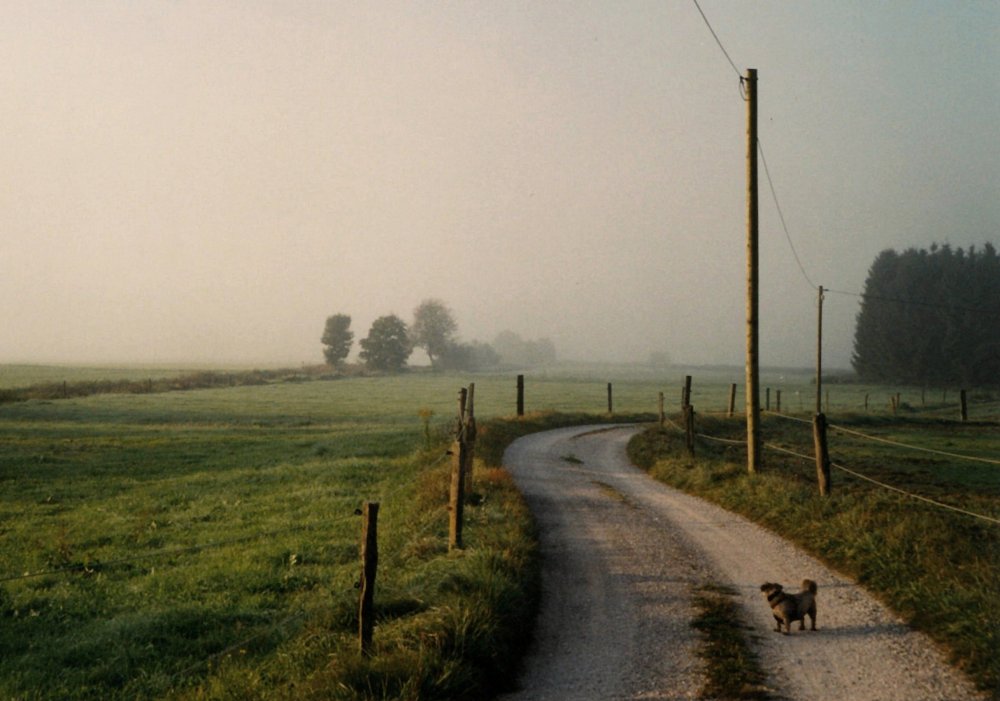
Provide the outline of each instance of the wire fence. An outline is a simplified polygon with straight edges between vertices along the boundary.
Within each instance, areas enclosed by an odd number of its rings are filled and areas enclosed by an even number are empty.
[[[990,523],[1000,525],[1000,518],[958,507],[882,481],[839,463],[830,461],[830,466],[853,477],[879,487],[924,503]],[[927,453],[951,459],[993,465],[1000,465],[999,460],[935,449],[876,436],[835,424],[828,424],[828,427],[842,434],[896,448]],[[814,464],[817,457],[771,442],[764,442],[764,448],[809,462]],[[694,435],[701,439],[727,445],[747,445],[747,441],[727,438],[696,432]],[[812,426],[812,421],[784,414],[772,412],[763,412],[768,415],[787,421]],[[663,421],[679,432],[685,432],[684,428],[668,418]]]

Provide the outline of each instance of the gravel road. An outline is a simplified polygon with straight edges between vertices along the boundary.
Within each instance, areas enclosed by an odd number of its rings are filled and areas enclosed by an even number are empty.
[[[803,701],[900,701],[981,699],[969,682],[946,663],[944,657],[926,637],[909,629],[861,588],[777,536],[729,512],[656,482],[628,462],[624,447],[637,428],[593,426],[554,430],[521,438],[508,448],[504,460],[539,523],[543,561],[543,594],[538,629],[516,692],[502,698],[506,701],[582,701],[590,699],[696,699],[702,683],[702,665],[693,653],[697,640],[689,625],[694,615],[690,597],[697,585],[720,584],[735,590],[746,622],[756,631],[757,649],[776,696]],[[765,581],[778,581],[794,591],[805,576],[818,582],[818,632],[793,630],[789,637],[773,632],[773,619],[758,586]]]

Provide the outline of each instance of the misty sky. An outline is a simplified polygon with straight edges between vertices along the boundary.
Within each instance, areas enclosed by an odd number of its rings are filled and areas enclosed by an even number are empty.
[[[680,362],[741,364],[745,348],[745,109],[736,75],[691,2],[513,2],[74,1],[0,0],[0,325],[0,362],[164,362],[317,363],[325,317],[350,313],[358,339],[377,316],[394,312],[407,320],[421,299],[437,297],[453,308],[462,338],[489,341],[501,330],[552,338],[563,358],[640,361],[661,350]],[[760,137],[793,242],[812,286],[797,266],[761,171],[761,365],[810,366],[815,356],[815,285],[859,293],[874,256],[884,248],[1000,243],[1000,2],[757,2],[701,0],[701,5],[739,70],[759,69]],[[859,298],[830,293],[824,308],[826,364],[848,367]]]

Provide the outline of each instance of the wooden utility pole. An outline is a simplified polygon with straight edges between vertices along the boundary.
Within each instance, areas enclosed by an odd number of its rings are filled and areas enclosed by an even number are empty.
[[[819,415],[822,411],[821,401],[822,383],[822,323],[824,292],[824,288],[819,285],[818,290],[817,341],[816,372],[816,394],[815,413]]]
[[[747,443],[747,466],[750,473],[756,472],[760,466],[762,454],[761,447],[759,385],[759,259],[758,236],[758,182],[757,147],[757,69],[748,69],[744,80],[747,106],[747,308],[746,397]]]

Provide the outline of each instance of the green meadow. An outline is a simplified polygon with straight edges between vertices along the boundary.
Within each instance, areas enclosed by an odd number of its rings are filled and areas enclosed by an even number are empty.
[[[0,699],[487,699],[510,683],[534,616],[538,570],[531,518],[499,463],[503,448],[518,435],[559,425],[607,420],[607,382],[612,382],[615,420],[655,421],[659,391],[674,413],[686,373],[694,376],[692,397],[702,421],[715,421],[737,436],[740,424],[714,415],[727,409],[730,382],[743,383],[738,369],[652,371],[638,367],[571,366],[526,375],[525,403],[529,416],[515,421],[515,375],[468,376],[414,372],[396,377],[338,377],[293,371],[254,376],[254,383],[204,389],[84,394],[90,383],[104,379],[91,368],[4,368],[3,387],[66,384],[68,398],[37,398],[0,404]],[[914,390],[830,384],[830,417],[887,437],[996,456],[998,404],[986,393],[975,395],[969,426],[954,426],[956,397]],[[882,476],[982,510],[996,507],[996,469],[940,465],[859,442],[849,449],[858,462],[875,465]],[[465,549],[448,552],[446,508],[450,461],[447,455],[460,387],[472,381],[480,429],[473,497],[466,509]],[[835,477],[835,499],[821,505],[809,494],[809,467],[794,467],[794,491],[777,496],[768,513],[802,502],[797,514],[858,506],[851,519],[894,532],[885,504],[921,512],[904,499]],[[381,503],[374,654],[364,658],[357,652],[358,508],[368,500]],[[855,545],[843,560],[875,588],[908,552],[876,540]],[[765,373],[765,386],[781,387],[788,412],[815,402],[808,373]],[[736,449],[712,457],[735,462],[705,480],[743,486]],[[188,370],[123,369],[120,380],[183,379]],[[978,537],[995,550],[996,531],[958,521],[958,538]],[[809,445],[809,436],[791,423],[784,438],[771,417],[773,438]],[[861,551],[889,555],[888,564],[851,564]],[[835,461],[845,456],[846,437],[830,444]],[[896,415],[889,411],[888,396],[903,394]],[[870,413],[857,413],[868,393]],[[904,613],[917,605],[900,600]]]

